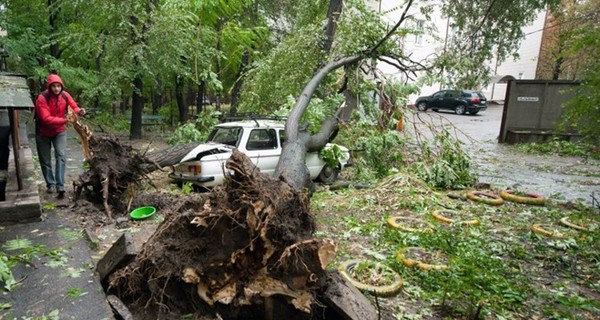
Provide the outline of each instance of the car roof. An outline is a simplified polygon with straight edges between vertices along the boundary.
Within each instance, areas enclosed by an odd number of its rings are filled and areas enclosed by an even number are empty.
[[[245,120],[243,121],[237,121],[220,123],[216,127],[235,127],[256,128],[258,127],[263,128],[285,128],[285,121],[265,120]]]

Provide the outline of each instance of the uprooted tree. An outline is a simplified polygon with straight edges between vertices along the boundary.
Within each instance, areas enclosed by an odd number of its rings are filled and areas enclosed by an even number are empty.
[[[333,136],[340,122],[348,119],[351,111],[356,105],[351,89],[346,91],[347,102],[333,117],[323,121],[320,131],[314,134],[300,129],[300,121],[316,88],[329,73],[340,68],[355,65],[365,59],[383,59],[396,62],[406,72],[410,72],[406,57],[398,56],[385,58],[379,49],[398,29],[407,18],[412,1],[408,2],[399,22],[369,49],[333,60],[319,69],[305,87],[286,121],[286,142],[273,178],[262,175],[243,154],[235,151],[227,163],[227,183],[197,200],[188,199],[185,204],[172,208],[162,208],[165,220],[145,245],[135,261],[109,275],[109,291],[116,294],[133,308],[153,307],[147,317],[154,318],[179,317],[185,314],[193,314],[198,318],[220,318],[231,319],[244,318],[271,319],[287,317],[300,318],[328,318],[326,305],[332,306],[335,294],[327,293],[330,287],[347,287],[341,279],[325,269],[335,253],[335,246],[331,241],[314,238],[315,221],[309,210],[310,194],[306,190],[311,184],[304,161],[307,152],[321,149]],[[142,168],[127,160],[119,168],[111,167],[109,173],[103,172],[102,161],[90,162],[92,169],[100,169],[95,176],[105,188],[122,190],[131,178],[114,173],[125,168]],[[344,296],[343,299],[353,301],[355,309],[351,317],[368,319],[373,318],[373,308],[359,298]],[[131,157],[130,150],[119,151],[119,157]],[[146,170],[156,169],[159,162],[155,163]],[[141,158],[133,162],[149,162]],[[415,67],[423,67],[418,62]],[[120,148],[110,147],[113,151]]]

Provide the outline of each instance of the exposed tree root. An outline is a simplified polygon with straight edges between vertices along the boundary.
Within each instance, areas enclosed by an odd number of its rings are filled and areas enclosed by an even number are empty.
[[[101,137],[94,135],[89,138],[90,158],[86,160],[90,168],[78,177],[74,183],[76,200],[80,198],[83,191],[92,202],[102,204],[108,217],[112,219],[113,207],[122,208],[121,194],[127,189],[130,184],[138,182],[154,169],[149,168],[147,164],[153,162],[130,146],[121,144],[117,140],[110,137]]]
[[[309,210],[309,199],[307,194],[295,192],[287,183],[262,175],[245,155],[235,151],[226,166],[230,173],[226,186],[217,188],[196,208],[189,208],[165,214],[166,219],[146,243],[134,262],[114,273],[110,278],[110,290],[132,305],[140,307],[155,306],[159,314],[173,314],[218,315],[224,319],[245,319],[292,318],[314,318],[314,311],[320,307],[317,299],[318,281],[325,274],[325,268],[334,256],[336,246],[329,240],[311,238],[315,228],[315,221]]]

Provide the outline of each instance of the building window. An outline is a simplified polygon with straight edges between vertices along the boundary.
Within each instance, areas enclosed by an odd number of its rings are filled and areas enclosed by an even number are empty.
[[[424,20],[416,20],[415,27],[415,32],[416,30],[415,37],[415,43],[419,45],[422,44],[423,40],[424,22]]]

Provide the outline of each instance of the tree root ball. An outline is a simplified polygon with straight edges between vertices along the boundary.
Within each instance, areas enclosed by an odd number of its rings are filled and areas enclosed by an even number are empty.
[[[224,319],[251,319],[280,318],[315,319],[314,315],[322,307],[317,300],[318,282],[335,253],[335,245],[329,240],[312,238],[316,223],[309,210],[309,197],[307,193],[296,192],[286,182],[262,175],[244,154],[234,151],[226,166],[229,173],[226,185],[215,189],[196,207],[187,207],[178,212],[171,212],[144,246],[134,262],[112,274],[108,290],[135,308],[154,307],[153,316],[170,314],[181,315],[189,314],[208,319],[217,315]]]

